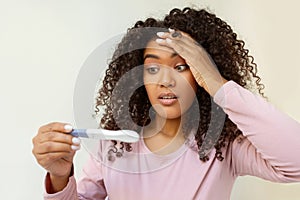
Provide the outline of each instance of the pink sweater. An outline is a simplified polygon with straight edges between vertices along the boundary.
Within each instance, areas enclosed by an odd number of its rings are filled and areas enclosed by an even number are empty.
[[[107,160],[107,150],[111,142],[101,142],[99,149],[98,158],[92,157],[84,168],[84,176],[76,183],[74,176],[70,177],[68,185],[63,191],[53,194],[45,194],[43,198],[48,200],[105,199],[107,195],[110,200],[155,200],[167,199],[178,200],[188,199],[221,200],[230,199],[230,194],[237,176],[251,175],[275,182],[300,182],[300,124],[277,110],[262,98],[253,94],[230,80],[217,93],[214,97],[214,101],[223,108],[233,122],[237,124],[245,137],[242,141],[237,139],[222,152],[225,158],[222,162],[214,158],[215,149],[211,152],[209,161],[205,162],[200,161],[197,152],[196,144],[192,137],[177,151],[166,156],[157,155],[149,151],[142,140],[132,146],[134,152],[125,152],[123,157],[111,161]],[[46,178],[46,184],[50,179]]]

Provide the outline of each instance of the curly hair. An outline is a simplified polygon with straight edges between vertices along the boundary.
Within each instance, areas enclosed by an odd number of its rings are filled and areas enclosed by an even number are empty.
[[[220,73],[225,79],[234,81],[243,87],[256,91],[263,96],[263,85],[260,78],[257,74],[257,67],[245,46],[244,41],[237,39],[237,35],[228,24],[215,15],[203,9],[198,10],[187,7],[183,9],[174,8],[162,21],[150,17],[144,21],[137,21],[133,27],[129,29],[117,47],[110,62],[104,78],[102,87],[99,89],[95,109],[96,113],[99,113],[101,107],[105,109],[100,124],[101,127],[109,130],[130,129],[139,132],[141,128],[149,124],[154,114],[143,83],[142,67],[143,65],[143,54],[146,46],[149,41],[156,37],[156,32],[161,31],[166,31],[170,28],[187,33],[207,51],[215,63]],[[201,87],[197,85],[196,97],[198,102],[202,102],[194,109],[189,109],[188,120],[185,120],[185,132],[189,133],[193,127],[197,127],[195,139],[199,148],[203,145],[204,138],[208,138],[212,135],[218,135],[217,142],[215,138],[208,139],[208,143],[213,143],[213,147],[217,150],[215,156],[219,161],[223,160],[222,149],[239,136],[241,132],[237,127],[212,100],[210,95]],[[121,150],[131,151],[131,144],[121,142]],[[200,160],[206,161],[210,158],[198,148],[199,154]],[[201,116],[197,119],[193,118],[196,112]],[[114,153],[120,154],[116,148],[113,148]],[[113,141],[115,146],[117,141]],[[197,106],[193,104],[191,107]]]

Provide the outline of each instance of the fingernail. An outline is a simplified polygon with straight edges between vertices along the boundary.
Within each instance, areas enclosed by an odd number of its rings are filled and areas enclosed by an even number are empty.
[[[72,145],[71,144],[71,149],[76,151],[77,150],[81,149],[80,148],[80,146]]]
[[[164,39],[161,39],[160,38],[156,39],[156,42],[159,43],[163,43],[164,41]]]
[[[171,34],[172,36],[172,37],[176,38],[175,37],[181,38],[182,36],[180,32],[176,31]]]
[[[167,43],[171,43],[173,41],[171,39],[167,38],[166,41]]]
[[[71,125],[67,124],[64,126],[64,128],[66,131],[70,131],[74,129],[73,128]]]
[[[72,138],[72,142],[73,144],[77,144],[77,145],[81,143],[81,140],[79,138],[75,137]]]
[[[156,32],[157,36],[161,37],[164,36],[165,33],[163,32],[157,32],[157,34]]]
[[[167,29],[170,31],[168,32],[175,32],[175,30],[171,28]]]

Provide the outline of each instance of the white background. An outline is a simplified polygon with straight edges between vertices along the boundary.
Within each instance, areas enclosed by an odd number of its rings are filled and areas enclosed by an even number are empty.
[[[0,150],[1,154],[0,167],[0,193],[1,199],[10,200],[29,199],[33,200],[42,199],[43,188],[44,170],[38,166],[31,152],[32,146],[31,139],[36,133],[39,126],[52,121],[58,121],[74,123],[73,110],[72,106],[74,86],[78,73],[85,60],[94,49],[112,36],[122,33],[136,21],[150,16],[161,17],[173,7],[195,6],[208,8],[230,24],[239,34],[239,38],[245,40],[250,52],[254,57],[266,87],[266,94],[274,105],[300,122],[300,109],[298,103],[300,99],[300,66],[299,62],[300,54],[300,24],[298,20],[300,16],[300,5],[297,0],[276,1],[272,0],[207,0],[199,1],[165,0],[138,1],[92,0],[0,0],[0,89],[1,139]],[[285,185],[266,182],[252,177],[244,177],[238,179],[232,194],[232,200],[269,199],[275,200],[288,199],[299,199],[300,193],[300,184],[289,184]],[[76,158],[76,176],[80,175],[81,168],[87,156],[85,151],[81,149]]]

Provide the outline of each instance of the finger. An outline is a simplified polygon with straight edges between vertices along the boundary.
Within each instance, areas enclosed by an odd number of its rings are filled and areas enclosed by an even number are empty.
[[[64,152],[54,152],[46,154],[41,154],[36,157],[39,164],[42,166],[46,167],[56,161],[63,158],[65,161],[72,162],[72,159],[75,153],[75,152],[68,153]]]
[[[168,47],[172,49],[183,57],[183,56],[193,55],[198,48],[199,51],[199,46],[195,44],[195,41],[188,35],[182,32],[175,32],[171,33],[165,32],[159,32],[156,34],[162,36],[156,40],[157,43],[163,46],[164,46]],[[173,34],[174,36],[174,33],[179,33],[182,35],[179,37],[174,38],[172,35]],[[186,51],[185,55],[182,54]]]
[[[47,133],[38,135],[33,138],[33,154],[37,154],[46,153],[50,151],[57,151],[55,152],[62,151],[72,151],[80,149],[80,143],[81,143],[80,139],[64,133],[54,132],[49,132]]]
[[[73,129],[71,125],[66,123],[55,122],[51,122],[53,123],[50,123],[41,127],[40,127],[38,132],[41,133],[51,132],[55,131],[59,132],[68,133],[72,131]]]
[[[172,29],[171,30],[170,32],[157,32],[157,36],[162,39],[166,39],[169,38],[169,39],[177,41],[177,40],[180,41],[184,42],[188,44],[193,45],[195,44],[195,40],[189,36],[190,35],[181,31],[176,31]]]
[[[173,37],[171,38],[181,38],[182,36],[182,35],[179,31],[175,31],[175,32],[169,34]]]
[[[47,142],[49,141],[61,143],[71,144],[74,142],[72,141],[74,137],[72,135],[64,133],[58,132],[47,132],[39,136],[38,142],[41,143]]]
[[[173,36],[171,37],[175,37],[183,35],[188,37],[191,38],[190,35],[182,31],[169,28],[168,31],[169,29],[169,33]],[[167,31],[166,33],[168,33]]]
[[[33,151],[34,151],[34,154],[39,154],[56,153],[54,152],[58,153],[61,152],[61,153],[65,152],[66,153],[70,153],[73,151],[79,150],[80,149],[80,145],[78,144],[70,144],[55,142],[49,141],[51,142],[48,142],[42,143],[35,147]]]
[[[158,38],[160,39],[156,39],[156,42],[160,45],[168,47],[172,49],[179,55],[183,58],[186,59],[188,58],[188,56],[192,55],[193,51],[191,50],[192,48],[185,43],[181,41],[175,41],[169,38],[164,39]]]

